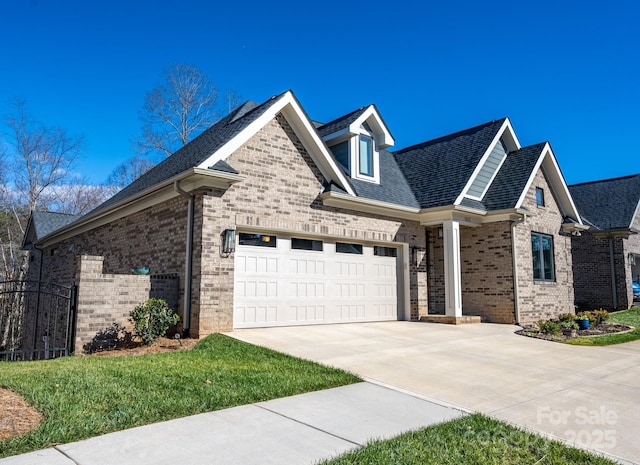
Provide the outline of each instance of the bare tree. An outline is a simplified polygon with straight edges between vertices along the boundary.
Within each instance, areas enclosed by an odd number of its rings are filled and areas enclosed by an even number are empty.
[[[114,194],[134,181],[149,170],[154,166],[153,162],[147,158],[139,156],[134,156],[119,165],[111,172],[106,181],[107,187],[111,194]]]
[[[57,212],[78,215],[86,214],[97,207],[110,197],[113,193],[109,186],[101,185],[93,185],[86,181],[77,180],[71,183],[53,186],[50,190],[49,196],[50,198],[49,209]]]
[[[217,118],[216,106],[217,102],[217,89],[210,81],[207,76],[194,66],[185,64],[173,64],[164,73],[164,82],[147,94],[139,117],[143,122],[142,133],[137,143],[139,153],[160,153],[167,157],[213,123]]]
[[[233,89],[227,89],[225,93],[225,98],[224,107],[220,113],[226,115],[230,113],[244,102],[244,98],[240,95]]]
[[[42,197],[50,187],[61,183],[67,179],[70,169],[79,156],[82,145],[82,137],[69,136],[64,129],[56,127],[47,127],[37,121],[27,112],[25,101],[17,100],[13,104],[14,114],[7,118],[7,125],[10,131],[9,141],[11,161],[9,167],[12,184],[8,193],[13,193],[12,207],[21,209],[28,216],[29,212],[37,208]]]

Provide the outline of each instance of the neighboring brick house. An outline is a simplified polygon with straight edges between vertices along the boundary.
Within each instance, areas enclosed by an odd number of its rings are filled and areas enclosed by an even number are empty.
[[[632,281],[640,281],[640,174],[572,185],[569,189],[585,225],[589,226],[588,231],[580,236],[572,237],[575,297],[577,305],[588,309],[603,308],[614,310],[622,310],[633,306]]]
[[[478,315],[488,322],[525,323],[574,309],[569,235],[583,228],[549,143],[522,148],[507,118],[395,152],[386,150],[396,143],[374,104],[325,124],[313,123],[290,91],[261,104],[245,103],[92,212],[52,232],[25,241],[25,247],[35,246],[31,271],[36,279],[63,279],[92,289],[142,277],[129,275],[131,267],[149,266],[152,277],[176,277],[179,282],[179,308],[185,331],[195,337],[235,328],[382,320],[416,320],[434,314],[445,314],[457,322],[466,315]],[[88,294],[78,301],[78,343],[122,316],[131,294],[122,283],[121,299],[114,297],[110,314],[103,294],[99,302]]]

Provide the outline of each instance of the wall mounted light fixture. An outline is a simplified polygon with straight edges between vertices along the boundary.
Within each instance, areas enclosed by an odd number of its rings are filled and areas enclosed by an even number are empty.
[[[221,233],[222,239],[222,254],[228,255],[235,252],[235,245],[236,229],[226,229]]]

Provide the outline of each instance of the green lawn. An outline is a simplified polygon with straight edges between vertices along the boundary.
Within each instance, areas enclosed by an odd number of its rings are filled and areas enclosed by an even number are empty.
[[[635,328],[633,331],[621,334],[604,335],[593,337],[579,337],[566,340],[566,344],[597,346],[617,344],[638,340],[640,339],[640,307],[635,306],[629,310],[611,313],[609,321],[611,323],[629,325]]]
[[[23,436],[0,442],[0,458],[47,447],[59,443],[66,443],[114,431],[184,416],[344,385],[359,381],[357,377],[340,370],[330,368],[241,342],[223,335],[217,334],[203,339],[194,349],[170,353],[131,357],[70,357],[38,362],[0,362],[0,387],[8,388],[20,394],[45,415],[45,420],[39,428]]]
[[[509,465],[568,465],[579,464],[602,465],[614,465],[614,462],[536,435],[532,434],[478,414],[474,414],[449,422],[406,433],[390,440],[374,441],[362,448],[321,463],[324,465],[353,465],[357,464],[396,465],[443,465],[447,464],[456,465]]]

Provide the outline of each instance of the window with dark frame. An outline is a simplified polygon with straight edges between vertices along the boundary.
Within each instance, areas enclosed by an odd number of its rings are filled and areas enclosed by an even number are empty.
[[[363,254],[363,246],[360,244],[354,244],[348,243],[336,242],[336,253],[355,254]]]
[[[549,235],[533,232],[531,234],[532,255],[533,269],[533,277],[535,281],[542,281],[555,282],[554,254],[553,245],[553,237]]]
[[[544,190],[541,188],[537,187],[536,190],[536,202],[537,206],[545,206],[544,194]]]
[[[319,240],[315,240],[296,238],[291,238],[291,249],[300,250],[319,251],[323,251],[323,241]]]
[[[239,233],[239,245],[248,246],[266,247],[271,248],[276,248],[277,241],[277,237],[273,235],[255,234],[243,233]]]
[[[397,257],[397,248],[393,247],[378,246],[374,246],[374,255],[378,256],[391,257]]]

